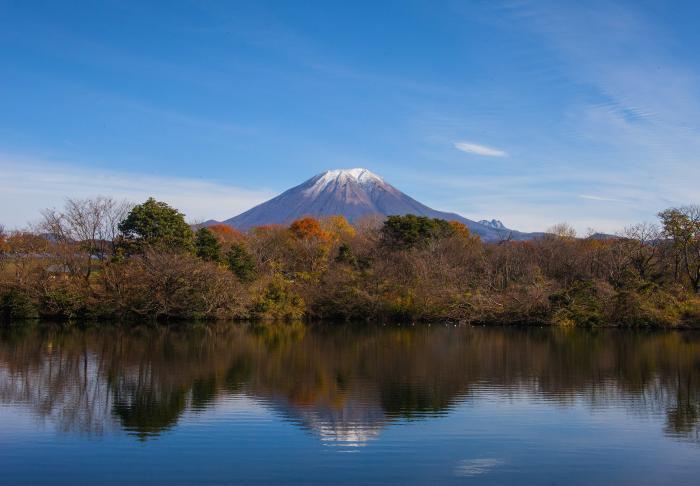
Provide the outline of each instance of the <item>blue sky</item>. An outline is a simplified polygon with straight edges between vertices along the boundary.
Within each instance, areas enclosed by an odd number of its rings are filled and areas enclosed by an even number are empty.
[[[520,230],[541,230],[565,220],[580,230],[614,231],[634,222],[653,220],[656,212],[669,206],[700,202],[700,9],[699,2],[428,1],[280,2],[168,1],[43,2],[0,0],[0,222],[12,228],[37,219],[40,208],[61,205],[64,198],[106,194],[138,202],[151,194],[180,208],[193,220],[228,218],[328,168],[366,167],[415,198],[437,209],[455,211],[473,219],[496,218]]]

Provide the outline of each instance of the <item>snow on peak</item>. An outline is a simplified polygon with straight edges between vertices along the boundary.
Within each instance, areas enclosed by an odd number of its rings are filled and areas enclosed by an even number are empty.
[[[487,226],[496,229],[506,229],[505,225],[499,220],[493,219],[491,220],[480,220],[479,223],[485,226]]]
[[[343,169],[329,170],[317,176],[313,185],[304,191],[305,195],[313,197],[325,190],[330,184],[341,185],[349,183],[356,183],[362,186],[369,186],[375,184],[384,182],[381,177],[364,168],[354,168],[352,169]]]
[[[381,177],[364,168],[354,168],[352,169],[344,169],[328,170],[321,175],[321,179],[330,181],[350,179],[361,183],[366,182],[380,182],[384,180]]]

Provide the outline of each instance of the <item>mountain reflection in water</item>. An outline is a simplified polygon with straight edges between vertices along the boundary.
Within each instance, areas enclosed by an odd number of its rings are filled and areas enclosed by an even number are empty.
[[[653,333],[610,330],[483,328],[443,326],[391,326],[275,324],[218,324],[176,328],[156,327],[113,327],[85,329],[33,326],[2,330],[0,341],[0,402],[29,408],[33,417],[65,432],[98,435],[121,429],[145,441],[175,427],[186,412],[203,413],[227,397],[240,396],[262,404],[327,443],[357,446],[372,441],[396,420],[419,420],[448,413],[459,403],[520,397],[547,401],[566,407],[580,399],[592,408],[616,405],[633,414],[663,414],[666,436],[697,442],[700,417],[700,334],[663,332]]]

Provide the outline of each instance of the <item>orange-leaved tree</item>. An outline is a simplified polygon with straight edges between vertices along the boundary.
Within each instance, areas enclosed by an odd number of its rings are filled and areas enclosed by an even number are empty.
[[[463,238],[467,239],[471,237],[471,233],[468,227],[464,224],[455,220],[451,220],[453,221],[449,221],[449,224],[452,228],[455,235]]]
[[[290,225],[289,230],[296,239],[303,240],[311,240],[326,241],[330,239],[330,235],[322,229],[320,222],[316,219],[311,217],[305,217],[296,220]]]
[[[311,278],[317,275],[326,268],[327,258],[331,244],[331,237],[329,233],[323,230],[320,223],[317,219],[310,217],[304,217],[293,222],[288,229],[292,237],[290,242],[293,258],[292,267],[299,277],[304,278]]]
[[[221,243],[225,243],[240,242],[245,240],[245,235],[233,227],[226,224],[215,224],[207,227],[208,229],[214,233]]]

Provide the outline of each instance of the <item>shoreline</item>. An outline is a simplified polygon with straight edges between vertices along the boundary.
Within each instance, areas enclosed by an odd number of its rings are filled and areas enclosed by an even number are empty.
[[[634,325],[622,323],[601,323],[585,325],[562,325],[549,322],[532,320],[528,321],[499,322],[495,321],[458,321],[446,319],[428,319],[408,321],[389,319],[324,319],[312,318],[290,319],[258,318],[223,318],[217,319],[207,318],[203,319],[181,318],[160,319],[144,318],[128,318],[112,317],[96,319],[70,319],[40,318],[16,319],[12,320],[0,319],[0,328],[5,329],[9,328],[36,325],[51,325],[85,327],[116,326],[122,325],[131,326],[139,326],[143,325],[169,327],[184,327],[200,325],[237,324],[272,325],[289,325],[300,324],[305,325],[354,326],[358,327],[367,326],[395,326],[399,327],[430,326],[447,326],[499,328],[540,328],[563,329],[592,329],[651,330],[687,331],[700,330],[700,323],[682,323],[671,325],[650,324],[642,325]]]

